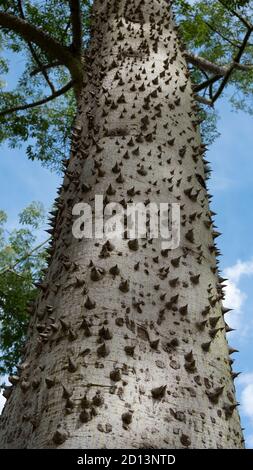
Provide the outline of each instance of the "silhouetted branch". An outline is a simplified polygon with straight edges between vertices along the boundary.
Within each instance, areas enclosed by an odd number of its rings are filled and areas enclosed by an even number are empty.
[[[17,106],[0,111],[0,116],[4,116],[10,114],[14,112],[30,109],[39,106],[43,105],[47,103],[64,94],[73,87],[73,81],[70,81],[69,83],[59,90],[56,91],[49,96],[35,102]]]
[[[204,89],[213,84],[217,81],[221,79],[223,77],[220,75],[215,75],[211,77],[204,82],[200,83],[202,84],[194,85],[193,88],[194,92],[198,92]]]
[[[26,41],[36,44],[45,52],[54,59],[61,61],[70,71],[75,84],[78,84],[82,79],[82,67],[80,62],[73,54],[70,49],[61,44],[46,32],[23,19],[8,13],[0,12],[0,27],[14,32],[21,36]]]
[[[224,7],[240,20],[244,25],[247,28],[251,30],[253,29],[253,25],[244,17],[238,12],[227,5],[224,1],[220,0],[218,0],[223,6]]]
[[[44,65],[43,64],[40,60],[36,52],[34,47],[30,41],[27,41],[27,44],[33,59],[37,63],[38,67],[42,67]],[[42,70],[42,73],[46,81],[52,92],[53,94],[55,91],[55,90],[54,86],[50,80],[46,70]],[[21,18],[25,21],[25,17],[22,4],[22,0],[18,0],[18,6]]]
[[[47,64],[41,65],[41,67],[36,68],[31,71],[30,76],[34,76],[41,72],[49,70],[49,69],[63,65],[65,65],[62,62],[57,61]]]
[[[78,0],[69,0],[69,4],[70,8],[71,16],[72,31],[73,37],[73,50],[75,54],[79,55],[81,54],[82,44],[82,17],[80,5],[80,1]]]

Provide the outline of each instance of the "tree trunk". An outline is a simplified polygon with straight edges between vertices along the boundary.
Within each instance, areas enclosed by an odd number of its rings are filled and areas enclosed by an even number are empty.
[[[57,204],[49,268],[36,303],[30,325],[23,363],[19,368],[19,376],[11,379],[14,385],[1,417],[0,447],[5,448],[229,448],[243,448],[243,439],[236,403],[230,354],[225,331],[222,285],[217,266],[214,238],[219,234],[214,231],[205,180],[208,169],[203,157],[205,146],[201,143],[194,99],[188,71],[168,2],[164,0],[94,0],[92,38],[84,64],[84,88],[79,99],[77,121],[74,129],[72,153]],[[72,208],[75,203],[83,201],[94,205],[95,194],[103,195],[106,201],[173,203],[181,203],[181,244],[176,250],[161,250],[161,239],[133,241],[119,239],[113,246],[104,240],[92,239],[77,240],[72,234]]]

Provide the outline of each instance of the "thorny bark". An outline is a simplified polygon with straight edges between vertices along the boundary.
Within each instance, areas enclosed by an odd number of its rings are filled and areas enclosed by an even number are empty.
[[[226,311],[222,305],[222,281],[217,268],[215,240],[218,233],[214,231],[205,180],[208,169],[203,156],[206,147],[200,141],[195,103],[185,60],[167,2],[154,0],[130,0],[107,1],[95,0],[91,47],[86,58],[86,78],[79,102],[71,157],[57,203],[49,268],[34,309],[23,363],[19,368],[20,376],[12,378],[13,387],[1,418],[0,447],[9,448],[103,448],[241,448],[244,444],[237,410],[230,353],[225,333],[228,329],[223,316]],[[73,205],[80,200],[94,204],[94,194],[103,194],[107,201],[181,202],[181,244],[177,250],[161,252],[160,240],[140,240],[129,247],[128,240],[118,240],[114,247],[104,241],[74,239],[71,232]]]

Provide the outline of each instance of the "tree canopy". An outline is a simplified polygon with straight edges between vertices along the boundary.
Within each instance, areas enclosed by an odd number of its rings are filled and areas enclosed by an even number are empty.
[[[91,0],[71,0],[62,2],[58,0],[1,0],[0,5],[0,28],[2,55],[0,62],[0,89],[1,97],[0,120],[0,142],[7,140],[12,148],[26,142],[26,152],[29,159],[37,159],[51,168],[61,171],[61,162],[68,154],[72,124],[74,119],[76,106],[75,99],[84,70],[90,31]],[[190,65],[197,99],[202,103],[202,113],[205,118],[202,129],[207,140],[212,140],[216,133],[215,120],[216,113],[214,105],[225,89],[234,108],[243,109],[251,113],[253,109],[253,53],[252,32],[253,10],[251,0],[219,0],[201,1],[173,0],[173,9],[186,49],[186,57]],[[12,67],[12,54],[19,54],[23,62],[15,90],[6,90],[5,79]]]
[[[45,241],[36,246],[37,237],[42,226],[45,220],[45,211],[41,203],[33,202],[19,214],[19,227],[9,232],[6,229],[7,215],[2,211],[0,211],[0,349],[1,353],[0,360],[0,375],[8,372],[12,372],[20,357],[29,319],[29,315],[27,309],[28,304],[34,300],[36,295],[36,283],[40,279],[42,271],[46,264],[46,256]]]

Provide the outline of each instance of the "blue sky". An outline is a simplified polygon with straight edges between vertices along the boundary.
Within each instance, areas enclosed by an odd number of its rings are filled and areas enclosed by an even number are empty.
[[[228,278],[226,293],[226,305],[235,310],[226,316],[227,322],[238,330],[228,334],[229,342],[235,348],[240,350],[239,354],[235,354],[234,370],[243,372],[236,380],[238,401],[241,403],[240,410],[243,425],[246,429],[245,434],[247,446],[253,449],[253,313],[253,294],[252,290],[253,272],[253,246],[252,242],[253,220],[252,216],[253,190],[252,178],[253,172],[253,138],[252,127],[253,121],[252,117],[242,112],[235,113],[231,111],[231,106],[224,98],[218,105],[221,118],[218,124],[218,128],[222,136],[214,143],[207,154],[207,158],[210,162],[213,171],[209,186],[213,196],[212,209],[217,212],[216,223],[219,231],[223,234],[219,239],[219,247],[223,255],[221,259],[221,267],[223,271],[224,277]]]
[[[9,229],[17,227],[17,216],[20,211],[34,200],[43,202],[46,208],[49,208],[52,203],[55,196],[56,188],[60,183],[60,179],[57,175],[42,167],[40,163],[28,161],[23,148],[17,151],[9,149],[7,145],[0,146],[0,207],[7,212],[9,221],[8,226]]]
[[[225,277],[229,277],[226,304],[235,309],[233,313],[229,314],[228,323],[236,327],[237,331],[229,334],[230,344],[241,351],[236,356],[234,369],[243,373],[236,380],[239,400],[241,404],[240,410],[243,425],[246,429],[245,434],[247,446],[253,448],[253,364],[252,360],[253,352],[253,292],[252,288],[253,274],[253,245],[252,241],[253,223],[252,213],[253,195],[253,131],[253,118],[241,112],[237,113],[231,112],[231,105],[223,98],[218,105],[221,117],[218,123],[218,128],[222,136],[211,146],[206,158],[210,161],[213,172],[209,186],[213,195],[212,209],[217,213],[216,224],[223,235],[219,239],[219,246],[223,255],[221,259],[221,267],[224,271]],[[48,209],[51,205],[56,194],[56,189],[60,182],[59,177],[42,167],[39,163],[28,161],[23,148],[16,150],[11,150],[5,145],[0,148],[0,209],[4,209],[9,215],[9,229],[14,228],[17,224],[18,213],[33,200],[41,201]],[[9,77],[8,86],[12,86],[16,79],[16,74]],[[22,69],[22,59],[15,58],[16,66]],[[4,400],[0,395],[0,409]]]

